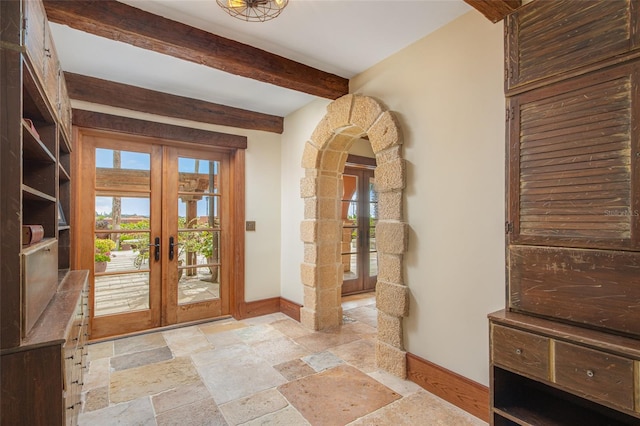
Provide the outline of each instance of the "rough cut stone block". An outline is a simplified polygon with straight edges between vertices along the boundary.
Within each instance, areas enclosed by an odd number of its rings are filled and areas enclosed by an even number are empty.
[[[355,139],[357,138],[347,132],[341,133],[336,134],[332,140],[328,144],[327,148],[335,151],[348,151],[352,143]]]
[[[319,149],[323,149],[333,136],[334,132],[334,128],[332,127],[329,119],[327,115],[325,116],[318,125],[315,129],[310,138],[313,145],[314,145]]]
[[[317,178],[313,177],[303,177],[300,182],[300,192],[301,198],[305,198],[314,197],[316,194],[316,182]]]
[[[318,219],[319,218],[330,220],[337,220],[339,211],[338,210],[338,200],[333,198],[322,198],[318,201],[317,208]]]
[[[408,316],[409,312],[409,290],[407,286],[385,282],[378,280],[376,288],[376,305],[379,311],[381,311],[391,316],[402,317]]]
[[[343,154],[343,152],[329,150],[325,150],[322,155],[321,166],[324,170],[336,171],[341,171],[340,165]]]
[[[338,189],[339,179],[336,177],[331,177],[322,175],[318,179],[318,196],[324,198],[328,197],[332,198],[336,198],[338,193]]]
[[[317,227],[318,222],[314,220],[305,220],[301,222],[300,230],[301,234],[301,241],[311,243],[317,241],[317,233],[318,225]]]
[[[369,129],[383,112],[382,106],[374,99],[370,97],[355,95],[351,115],[351,123],[358,126],[366,133]]]
[[[301,271],[301,281],[303,285],[314,288],[317,284],[318,280],[316,264],[302,263],[300,271]]]
[[[339,262],[340,245],[340,241],[329,241],[327,242],[319,243],[317,247],[318,254],[317,255],[317,264],[331,264]]]
[[[405,161],[399,158],[395,160],[378,165],[374,173],[376,184],[376,191],[380,193],[385,192],[401,190],[405,187]]]
[[[311,197],[309,198],[305,198],[304,201],[304,219],[315,219],[319,216],[317,216],[318,205],[318,201],[315,197]]]
[[[376,153],[376,162],[378,166],[387,163],[395,161],[402,157],[402,145],[396,145],[387,149],[380,151]]]
[[[378,194],[378,216],[380,220],[391,220],[402,221],[403,217],[403,195],[402,191],[395,191],[391,192],[382,192]]]
[[[317,289],[303,284],[303,306],[311,309],[316,310],[317,302]]]
[[[406,352],[380,341],[376,341],[376,366],[400,378],[405,379],[406,377]]]
[[[317,168],[320,163],[320,152],[317,147],[316,147],[309,142],[307,142],[304,147],[302,159],[301,166],[306,169],[310,169]]]
[[[318,225],[318,231],[316,235],[317,241],[322,242],[335,242],[340,241],[340,237],[341,225],[340,221],[334,220],[321,220]]]
[[[377,324],[378,330],[378,339],[381,341],[399,349],[403,350],[403,323],[402,318],[395,316],[388,315],[378,310]]]
[[[330,124],[332,129],[337,129],[350,124],[350,114],[354,95],[348,94],[339,98],[332,102],[327,106],[327,110]]]
[[[333,288],[329,289],[323,290],[318,290],[316,294],[317,300],[317,310],[322,311],[326,309],[335,309],[340,304],[341,294],[341,288]]]
[[[374,152],[377,153],[386,149],[392,146],[397,145],[402,143],[400,128],[393,114],[386,110],[375,123],[371,127],[367,132]]]
[[[339,326],[342,322],[342,308],[329,308],[324,310],[316,312],[317,320],[317,325],[319,330],[324,330],[334,328]]]
[[[379,252],[387,254],[402,254],[407,251],[408,241],[408,226],[404,223],[396,221],[386,221],[380,220],[376,226],[376,244]],[[323,232],[319,230],[318,232]]]
[[[403,255],[390,254],[382,253],[378,253],[378,280],[400,285],[404,285],[403,274]]]
[[[317,266],[317,275],[316,288],[323,290],[327,290],[334,289],[341,286],[341,281],[338,281],[339,273],[340,268],[341,264],[331,263],[332,264],[320,265]]]
[[[303,326],[308,329],[315,331],[319,330],[318,325],[316,311],[306,306],[301,308],[300,313],[300,321]]]
[[[304,256],[303,261],[306,263],[311,263],[315,264],[317,262],[318,258],[318,246],[314,243],[305,243],[304,246]]]

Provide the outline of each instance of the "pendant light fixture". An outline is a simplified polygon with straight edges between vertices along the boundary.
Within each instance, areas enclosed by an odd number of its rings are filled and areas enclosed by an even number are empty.
[[[216,0],[219,6],[223,8],[229,15],[241,20],[253,22],[262,22],[270,20],[278,16],[287,5],[289,0]]]

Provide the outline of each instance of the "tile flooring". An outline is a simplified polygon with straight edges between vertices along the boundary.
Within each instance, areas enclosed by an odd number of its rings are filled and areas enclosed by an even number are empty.
[[[427,392],[412,382],[401,380],[375,368],[374,345],[377,316],[374,299],[368,295],[347,298],[343,304],[345,319],[343,326],[331,331],[311,332],[289,317],[279,313],[238,321],[230,319],[89,345],[89,368],[85,375],[83,391],[84,405],[78,424],[90,426],[111,425],[271,425],[283,426],[308,425],[481,425],[485,423]]]

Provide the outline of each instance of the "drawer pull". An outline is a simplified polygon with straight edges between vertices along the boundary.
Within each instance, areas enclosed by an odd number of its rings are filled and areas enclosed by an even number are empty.
[[[587,377],[592,378],[593,378],[595,374],[594,371],[589,369],[589,370],[586,371],[586,373]]]
[[[521,355],[522,353],[522,349],[518,348],[515,350],[515,352],[517,355]]]

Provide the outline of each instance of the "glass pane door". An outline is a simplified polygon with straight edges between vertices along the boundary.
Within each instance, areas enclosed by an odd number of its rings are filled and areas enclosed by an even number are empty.
[[[90,139],[96,144],[92,147],[87,146],[94,172],[91,200],[95,214],[82,215],[82,226],[91,230],[91,248],[82,256],[87,258],[85,264],[90,265],[93,279],[92,293],[92,338],[141,330],[160,325],[161,296],[160,291],[160,261],[155,244],[161,236],[160,195],[161,161],[153,156],[154,150],[153,146],[131,143],[115,143],[111,141]]]
[[[85,136],[79,149],[81,174],[78,192],[78,225],[76,229],[78,241],[77,269],[90,269],[91,335],[93,339],[141,331],[161,326],[228,315],[230,311],[230,271],[229,240],[230,218],[228,202],[229,172],[229,154],[162,145],[153,140],[142,142],[119,135],[102,135],[98,136]]]
[[[193,151],[187,149],[167,148],[165,152],[170,164],[169,169],[167,194],[168,232],[169,262],[167,266],[169,301],[168,311],[170,318],[175,316],[177,322],[188,321],[216,316],[228,312],[228,304],[222,304],[221,294],[227,291],[228,285],[222,259],[225,254],[223,241],[226,236],[223,232],[223,225],[229,221],[226,212],[225,186],[227,182],[225,157],[218,154]]]
[[[377,253],[375,235],[375,227],[377,219],[377,196],[374,190],[374,184],[373,169],[346,168],[343,177],[343,194],[341,206],[342,230],[341,251],[343,275],[342,295],[370,291],[374,290],[377,278]]]

